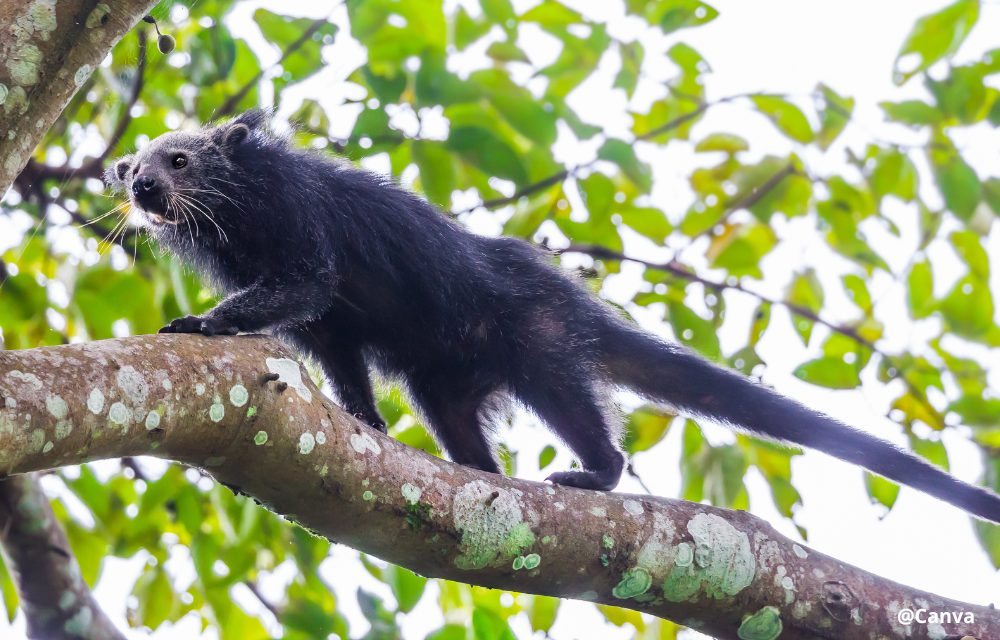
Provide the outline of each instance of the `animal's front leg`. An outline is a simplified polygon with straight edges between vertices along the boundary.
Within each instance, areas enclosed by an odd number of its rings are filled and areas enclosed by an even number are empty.
[[[320,315],[329,305],[331,284],[327,282],[321,284],[312,281],[259,283],[232,294],[203,316],[188,316],[176,319],[160,329],[160,333],[200,333],[204,335],[231,335],[241,332],[255,332],[271,327],[304,323]]]

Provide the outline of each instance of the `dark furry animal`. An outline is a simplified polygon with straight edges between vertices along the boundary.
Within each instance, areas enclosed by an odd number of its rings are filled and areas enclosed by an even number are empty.
[[[561,484],[607,491],[618,483],[624,464],[612,420],[602,401],[609,384],[629,388],[649,398],[768,437],[815,448],[926,492],[990,521],[1000,522],[1000,496],[964,483],[916,456],[806,408],[626,323],[528,244],[515,239],[481,237],[468,232],[420,198],[385,179],[314,152],[297,149],[269,131],[266,113],[255,111],[201,131],[167,133],[134,155],[121,159],[108,172],[108,182],[123,188],[158,241],[208,276],[228,296],[205,316],[176,319],[162,331],[226,334],[272,330],[320,362],[345,409],[384,433],[385,425],[376,410],[369,378],[369,366],[403,379],[449,455],[456,462],[497,474],[499,470],[481,414],[498,393],[518,399],[549,425],[577,454],[583,470],[554,473],[548,479]]]

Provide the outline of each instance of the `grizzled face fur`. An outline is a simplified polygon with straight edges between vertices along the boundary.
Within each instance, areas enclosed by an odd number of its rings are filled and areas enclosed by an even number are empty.
[[[105,182],[114,189],[125,192],[138,216],[135,223],[155,229],[165,225],[194,224],[195,219],[213,215],[232,200],[223,193],[225,185],[213,183],[214,177],[233,173],[233,159],[254,132],[266,124],[267,115],[260,111],[250,111],[231,121],[194,132],[171,132],[158,137],[141,150],[118,160],[105,171]]]

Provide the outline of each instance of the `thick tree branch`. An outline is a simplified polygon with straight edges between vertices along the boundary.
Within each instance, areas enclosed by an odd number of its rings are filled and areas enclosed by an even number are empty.
[[[15,576],[21,607],[27,619],[29,638],[49,640],[115,640],[124,638],[98,605],[83,578],[64,532],[57,520],[35,474],[25,474],[0,480],[0,540],[6,561]]]
[[[42,0],[25,1],[6,1],[0,5],[0,193],[5,192],[27,163],[32,151],[78,89],[83,86],[114,44],[155,4],[155,0]]]
[[[618,605],[676,620],[720,638],[868,640],[872,637],[923,639],[1000,637],[1000,611],[959,603],[890,582],[790,541],[750,514],[661,498],[585,491],[505,478],[439,460],[369,429],[328,402],[279,343],[262,335],[217,338],[165,334],[0,354],[0,470],[14,474],[111,457],[152,455],[206,468],[217,480],[237,488],[316,533],[426,575],[493,587]],[[899,624],[895,613],[905,607],[935,611],[966,611],[976,618],[942,625]]]

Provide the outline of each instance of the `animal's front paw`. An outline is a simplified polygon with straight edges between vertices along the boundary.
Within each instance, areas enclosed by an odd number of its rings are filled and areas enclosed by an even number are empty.
[[[206,336],[221,335],[234,335],[238,333],[238,327],[211,317],[186,316],[186,317],[175,319],[159,330],[159,333],[200,333]]]
[[[387,434],[387,427],[384,421],[378,415],[372,416],[361,412],[357,412],[352,415],[358,419],[365,423],[372,428],[384,434]]]

